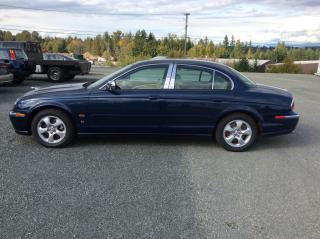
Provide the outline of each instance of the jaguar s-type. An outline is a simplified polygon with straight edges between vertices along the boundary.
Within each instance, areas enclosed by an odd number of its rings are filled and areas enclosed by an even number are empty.
[[[252,146],[259,136],[287,134],[295,130],[300,116],[294,112],[294,99],[291,93],[285,90],[255,83],[242,74],[227,66],[211,62],[191,60],[165,59],[159,59],[139,62],[123,68],[95,82],[60,85],[32,90],[21,97],[16,101],[10,115],[11,121],[16,132],[20,134],[31,135],[41,144],[47,147],[59,147],[64,146],[71,142],[75,135],[92,134],[117,134],[188,135],[213,136],[221,146],[230,151],[243,151]]]

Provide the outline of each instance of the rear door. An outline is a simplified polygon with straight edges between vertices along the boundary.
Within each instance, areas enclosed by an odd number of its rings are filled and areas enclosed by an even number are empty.
[[[216,72],[214,69],[202,66],[178,64],[174,68],[169,88],[161,97],[161,106],[163,114],[163,128],[165,132],[176,134],[211,134],[218,114],[222,111],[225,106],[224,102],[230,90],[232,89],[232,82],[227,79],[225,75],[220,72]]]

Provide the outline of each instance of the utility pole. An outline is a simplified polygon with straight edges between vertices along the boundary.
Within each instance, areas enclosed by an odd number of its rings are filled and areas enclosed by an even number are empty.
[[[184,14],[186,18],[185,21],[185,35],[184,50],[184,57],[188,56],[187,55],[187,38],[188,22],[188,18],[190,14],[191,13],[186,13]]]

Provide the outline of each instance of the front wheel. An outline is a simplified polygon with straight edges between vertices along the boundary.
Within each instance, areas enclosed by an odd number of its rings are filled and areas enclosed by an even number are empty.
[[[255,141],[257,137],[257,126],[254,120],[249,116],[245,114],[240,113],[236,113],[225,117],[219,123],[216,130],[216,139],[218,143],[228,151],[239,152],[247,150],[251,146],[252,146]]]
[[[13,82],[12,80],[13,84],[20,84],[25,80],[25,76],[19,75],[14,75],[13,78]]]
[[[47,109],[49,110],[44,110],[40,112],[36,115],[32,121],[32,133],[36,140],[41,144],[47,147],[61,147],[66,145],[70,143],[74,136],[74,128],[70,119],[68,115],[61,111],[52,109]]]

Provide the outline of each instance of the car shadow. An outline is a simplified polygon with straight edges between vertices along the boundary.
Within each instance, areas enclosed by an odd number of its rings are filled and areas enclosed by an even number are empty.
[[[156,145],[168,147],[175,146],[190,146],[220,148],[220,145],[211,137],[187,136],[170,136],[148,135],[106,135],[102,136],[83,136],[77,137],[71,147],[84,147],[88,145]],[[271,148],[279,148],[304,147],[317,145],[320,139],[320,129],[306,124],[300,123],[294,133],[277,136],[260,137],[256,142],[249,150],[250,151],[268,150]]]
[[[72,147],[82,147],[88,145],[149,145],[170,146],[186,146],[193,145],[205,147],[211,146],[218,147],[218,144],[211,137],[187,136],[173,136],[151,135],[95,135],[89,136],[78,136],[72,145]]]
[[[319,145],[320,135],[320,129],[311,125],[308,125],[301,122],[298,125],[297,129],[292,133],[278,136],[270,137],[263,137],[258,140],[254,146],[249,150],[264,150],[272,148],[276,149],[287,148],[306,147]]]

